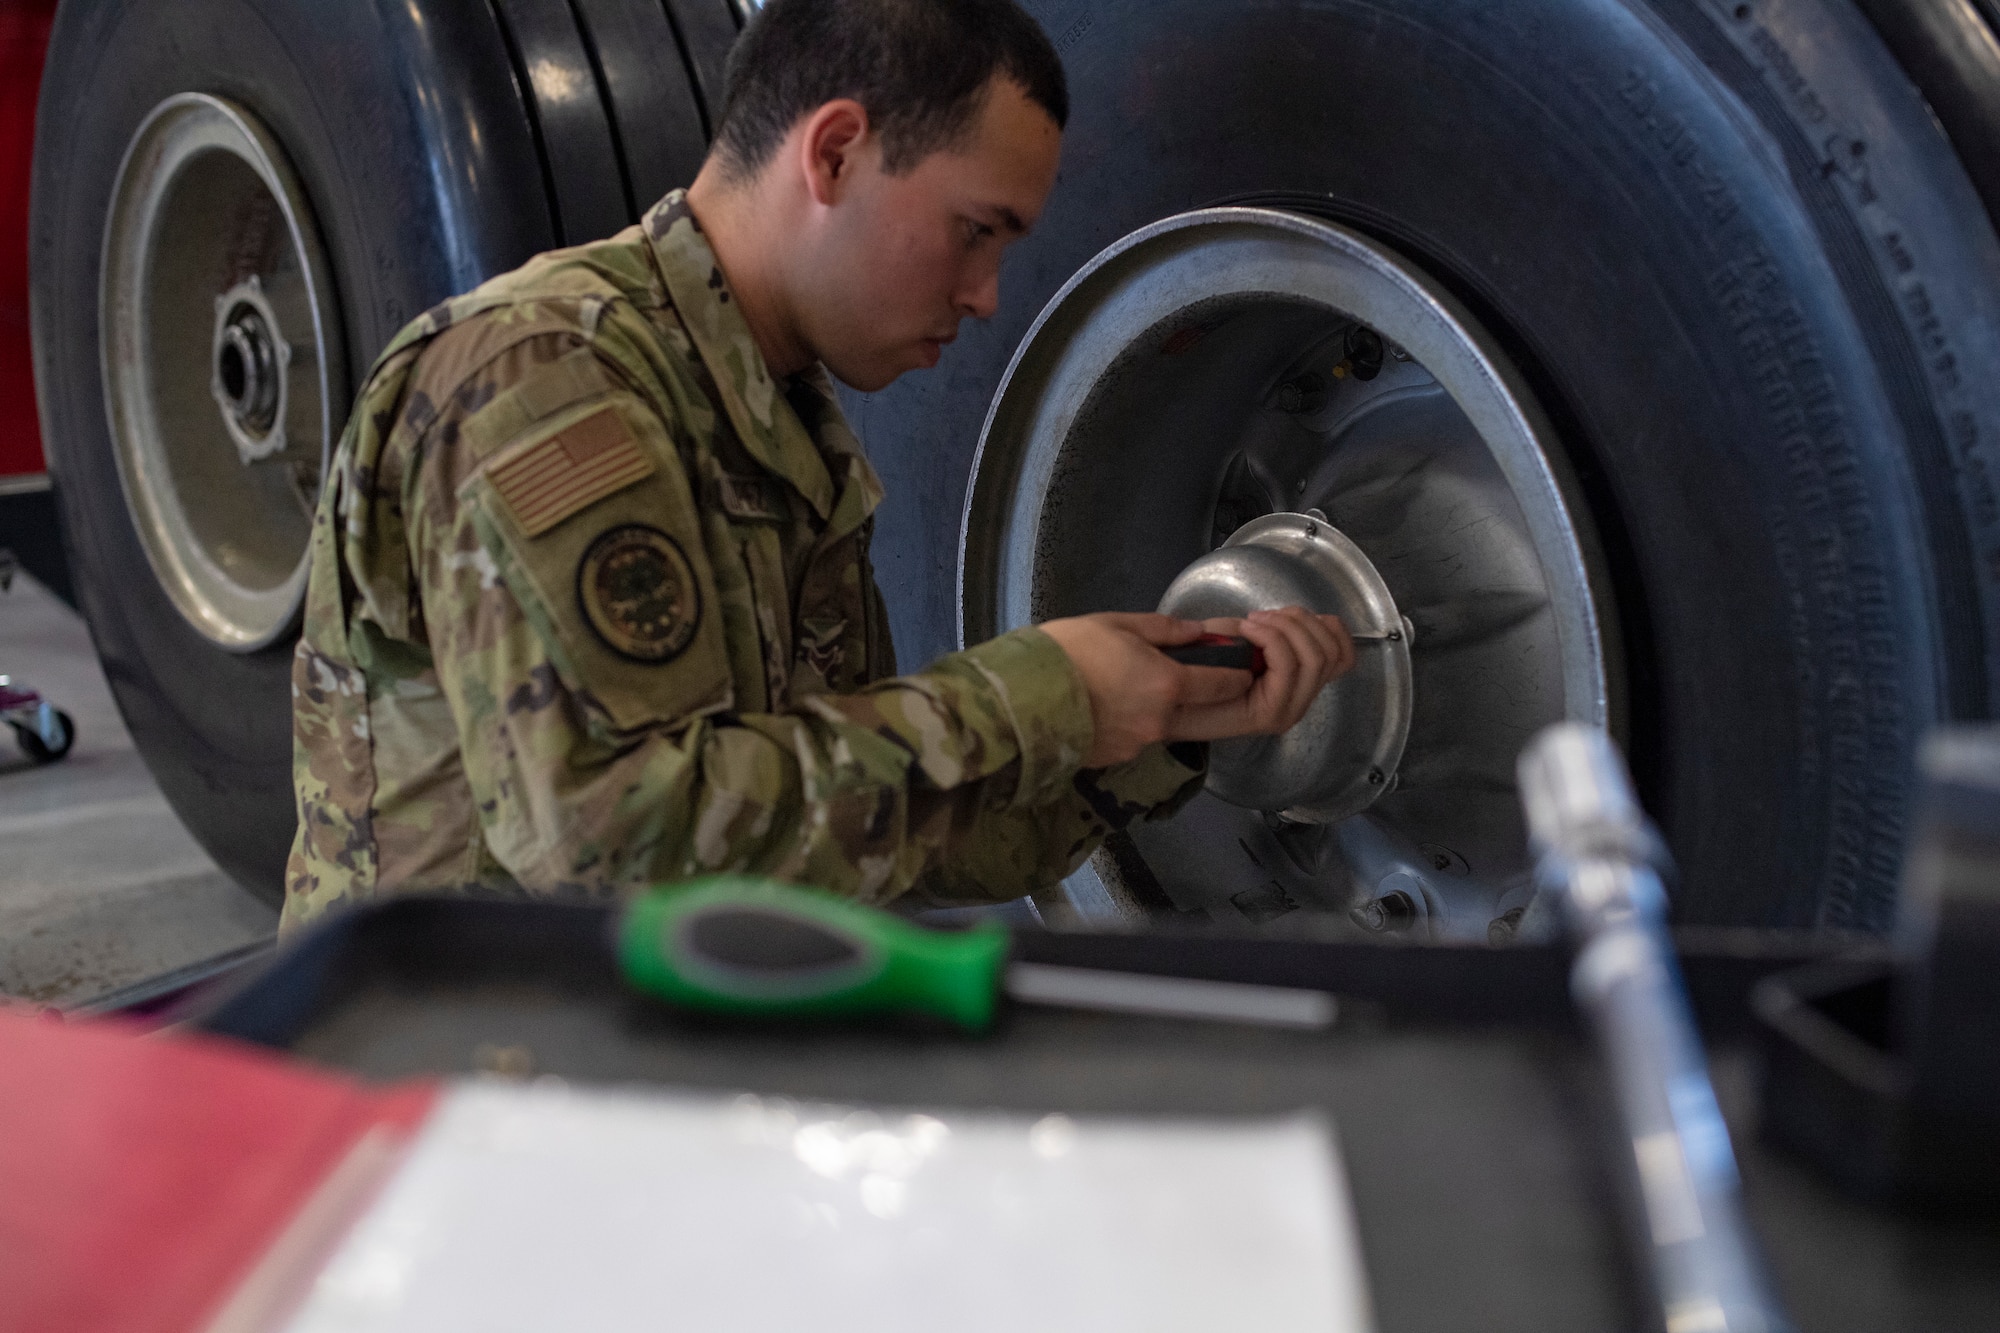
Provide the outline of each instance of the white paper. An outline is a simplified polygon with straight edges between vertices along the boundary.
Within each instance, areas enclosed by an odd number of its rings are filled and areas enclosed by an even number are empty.
[[[290,1326],[294,1333],[636,1333],[640,1330],[798,1330],[819,1333],[1170,1330],[1348,1333],[1371,1327],[1346,1186],[1328,1125],[1317,1117],[1221,1122],[889,1115],[779,1102],[472,1083],[443,1097],[395,1178],[330,1261]]]

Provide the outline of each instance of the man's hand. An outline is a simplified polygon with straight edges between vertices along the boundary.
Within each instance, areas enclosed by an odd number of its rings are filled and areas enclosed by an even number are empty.
[[[1344,675],[1355,666],[1356,650],[1348,630],[1338,617],[1310,613],[1293,605],[1276,611],[1258,611],[1241,620],[1212,620],[1202,623],[1206,632],[1243,636],[1263,651],[1267,669],[1246,691],[1230,700],[1191,702],[1174,713],[1165,740],[1214,740],[1237,736],[1279,734],[1297,723],[1327,684]],[[1242,679],[1249,672],[1229,672]]]
[[[1257,612],[1242,620],[1185,621],[1155,614],[1106,613],[1048,622],[1040,627],[1061,645],[1088,689],[1094,724],[1093,742],[1084,766],[1101,767],[1130,760],[1149,744],[1161,741],[1203,740],[1283,732],[1298,721],[1322,688],[1354,666],[1353,642],[1339,620],[1293,607],[1273,612]],[[1266,674],[1253,678],[1248,671],[1179,665],[1156,649],[1190,642],[1204,633],[1239,635],[1264,650]]]

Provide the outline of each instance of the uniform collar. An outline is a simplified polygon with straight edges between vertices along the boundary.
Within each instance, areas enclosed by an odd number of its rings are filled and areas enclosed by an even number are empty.
[[[816,441],[825,466],[841,479],[838,496],[828,522],[825,540],[834,540],[859,527],[883,499],[883,485],[843,413],[831,379],[823,366],[816,364],[796,378],[796,388],[788,397],[800,420]]]
[[[648,211],[643,225],[670,297],[722,400],[722,406],[745,447],[762,465],[789,481],[825,521],[843,496],[828,469],[846,462],[823,454],[772,376],[726,283],[714,253],[687,205],[685,190],[675,190]],[[834,404],[832,414],[838,432],[821,431],[822,438],[837,433],[853,439]],[[806,373],[809,385],[816,376],[832,405],[831,390],[822,368]]]

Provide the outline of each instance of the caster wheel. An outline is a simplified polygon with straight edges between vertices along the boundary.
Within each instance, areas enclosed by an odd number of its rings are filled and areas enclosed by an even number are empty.
[[[64,757],[72,748],[76,733],[73,721],[67,713],[57,710],[54,713],[57,734],[53,744],[29,727],[16,724],[15,729],[18,742],[23,751],[37,764],[52,763]]]

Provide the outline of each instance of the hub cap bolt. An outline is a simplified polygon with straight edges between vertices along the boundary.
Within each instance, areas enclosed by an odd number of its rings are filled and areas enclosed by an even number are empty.
[[[1416,922],[1417,912],[1415,903],[1405,891],[1397,890],[1352,909],[1348,915],[1364,929],[1374,933],[1398,933],[1409,929]]]
[[[1504,946],[1512,943],[1518,931],[1525,909],[1521,907],[1515,907],[1492,921],[1489,925],[1488,933],[1489,943],[1494,946]]]

